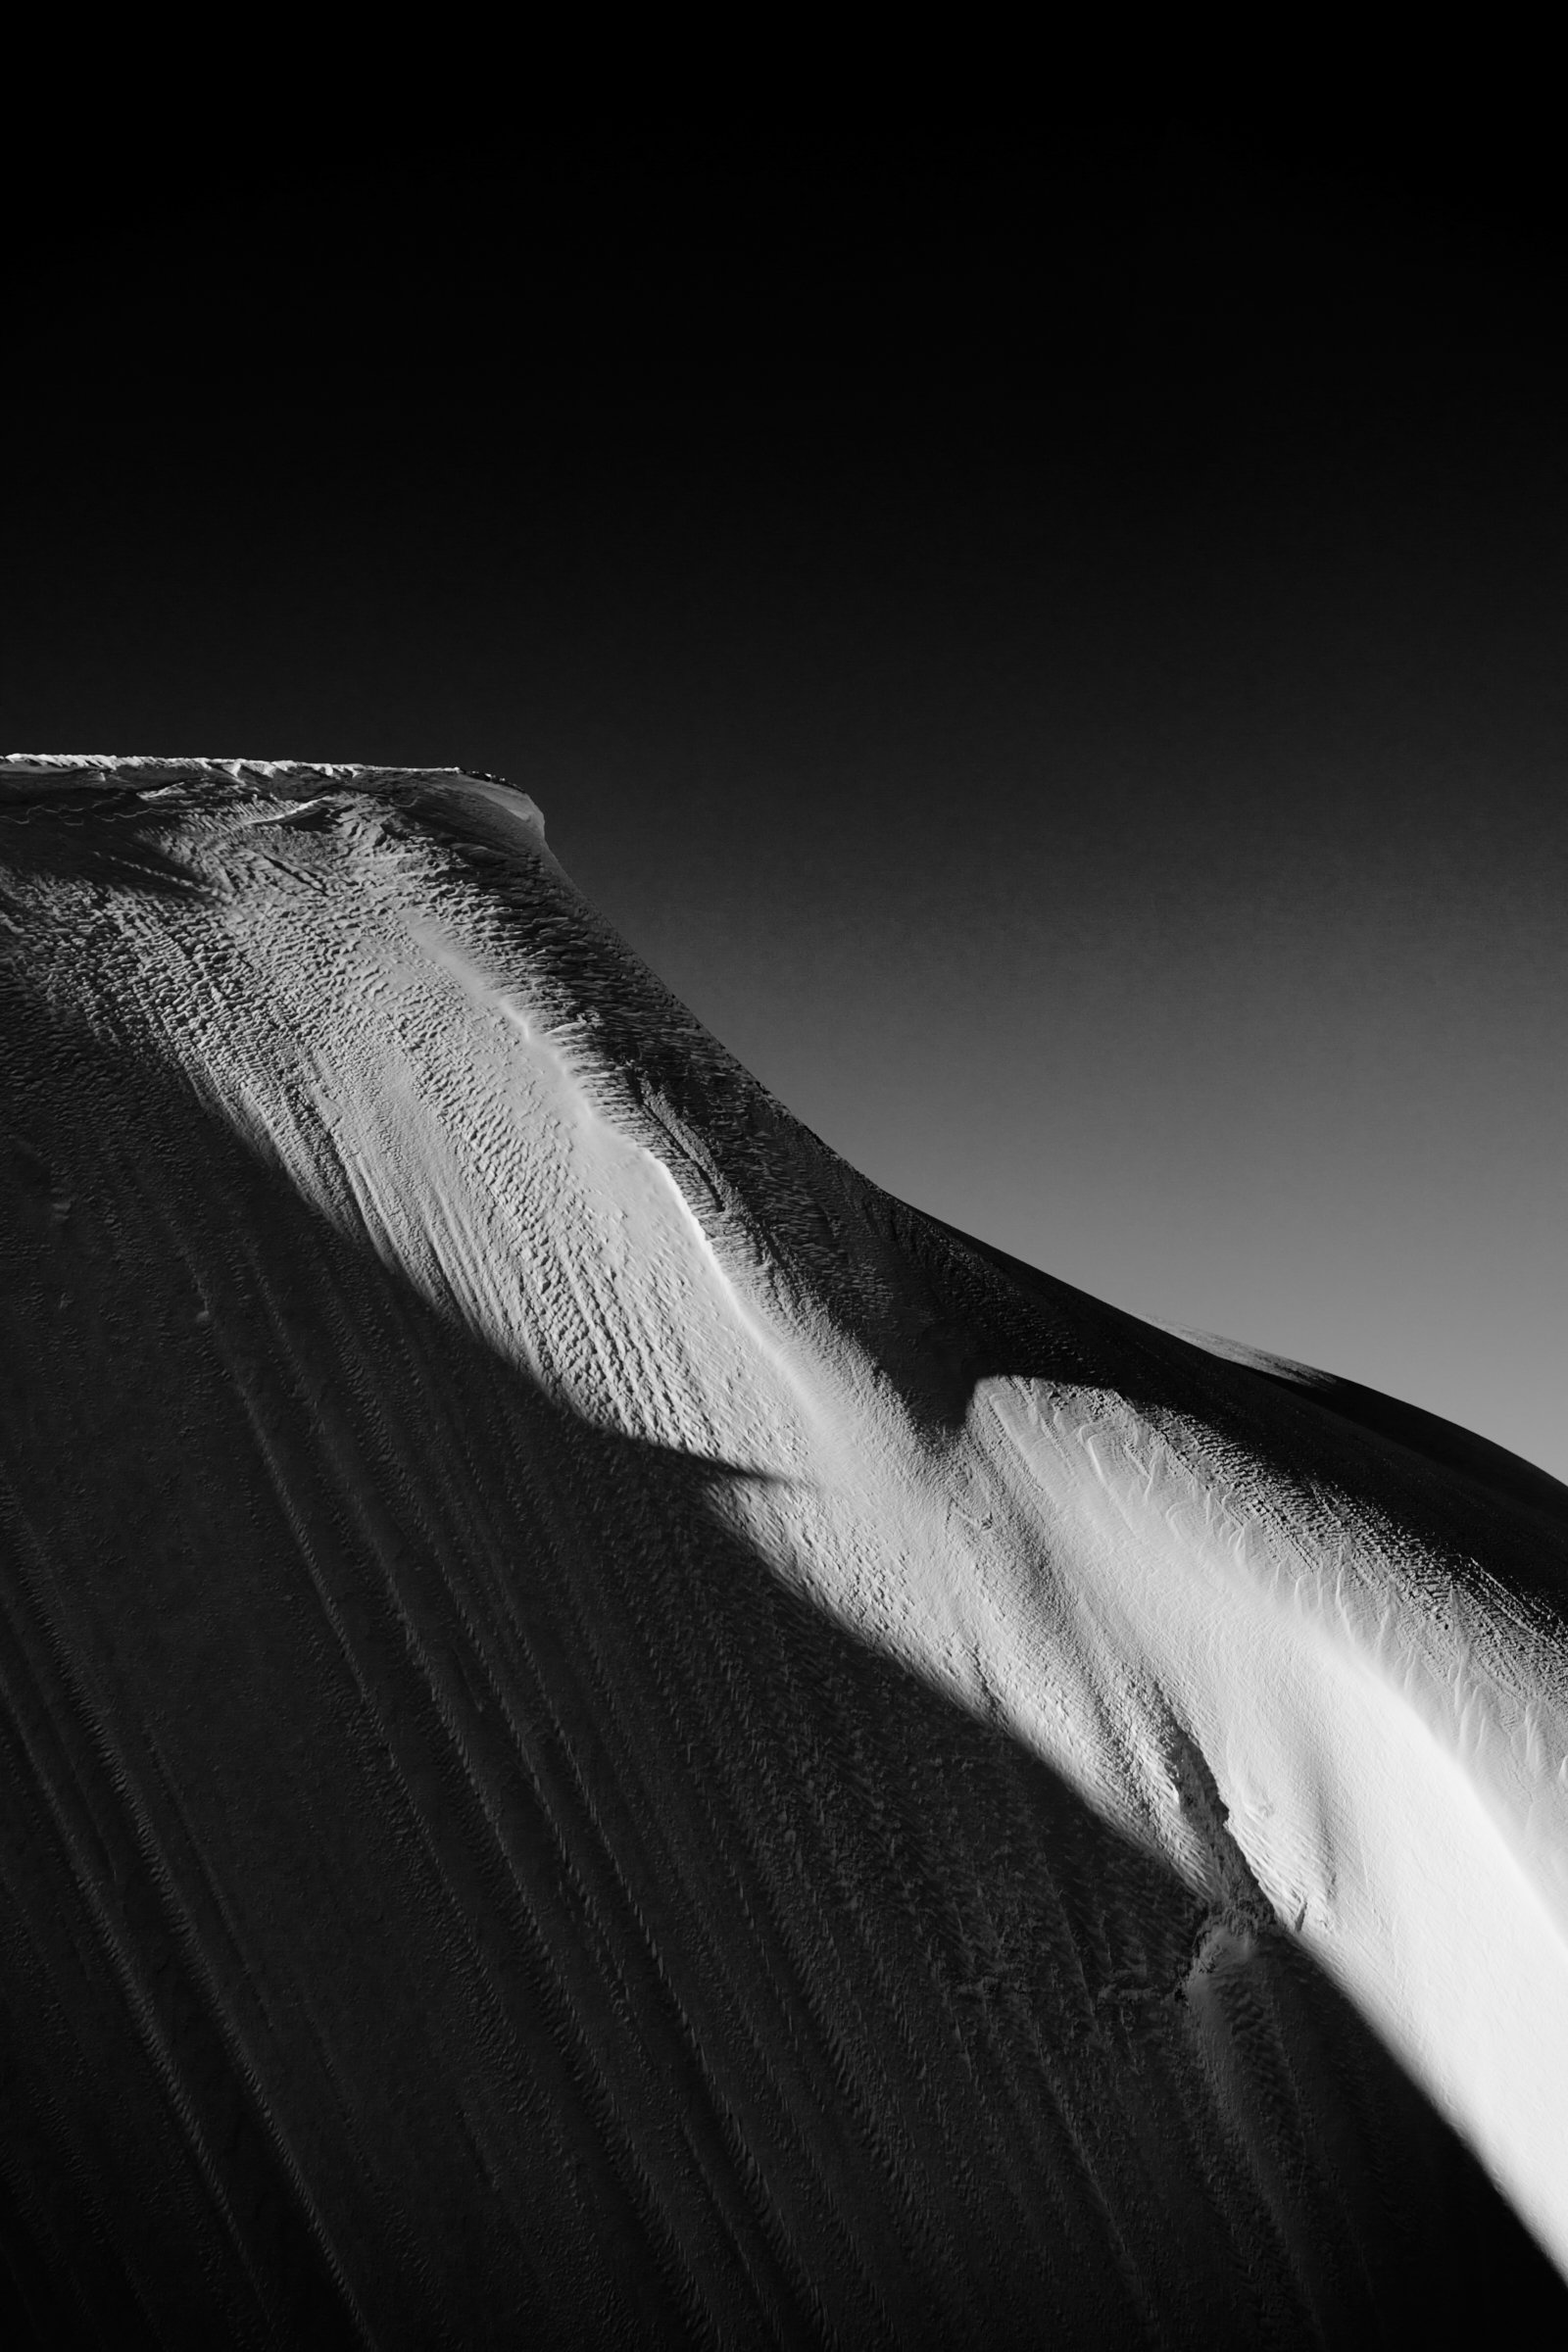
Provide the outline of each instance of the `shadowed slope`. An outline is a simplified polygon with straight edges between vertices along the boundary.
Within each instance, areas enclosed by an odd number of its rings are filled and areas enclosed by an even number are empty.
[[[0,2010],[11,2267],[37,2341],[53,2343],[1397,2343],[1446,2321],[1564,2312],[1555,2278],[1467,2152],[1285,1929],[1231,1827],[1217,1769],[1166,1691],[1146,1690],[1186,1830],[1112,1827],[1116,1792],[1072,1785],[1019,1730],[994,1659],[979,1677],[860,1608],[858,1577],[884,1557],[924,1592],[900,1492],[944,1525],[975,1499],[962,1430],[999,1381],[1108,1382],[1155,1414],[1199,1398],[1232,1448],[1260,1383],[1059,1288],[1032,1289],[844,1172],[691,1028],[478,803],[325,809],[301,784],[281,810],[285,899],[306,935],[370,934],[395,888],[463,966],[434,1035],[425,964],[380,1009],[442,1102],[442,1037],[477,1088],[443,1111],[444,1161],[397,1064],[358,1070],[346,1014],[258,997],[258,941],[282,918],[222,801],[217,856],[181,805],[150,863],[170,890],[93,864],[15,882],[0,1031],[5,1261],[0,1300],[0,1737],[7,1792]],[[511,1094],[514,1045],[458,1019],[484,941],[525,960],[537,1092]],[[1322,1478],[1308,1406],[1254,1434]],[[545,1144],[519,1170],[484,1119],[492,1102]],[[984,1555],[941,1537],[941,1576],[983,1578]],[[872,1460],[867,1489],[837,1488],[839,1447]],[[329,955],[303,981],[330,1000]]]
[[[1368,1389],[1362,1385],[1265,1351],[1206,1335],[1192,1334],[1195,1343],[1292,1392],[1309,1396],[1314,1403],[1438,1465],[1445,1471],[1492,1494],[1510,1505],[1540,1512],[1558,1524],[1568,1521],[1568,1488],[1535,1465],[1488,1440],[1418,1407]]]

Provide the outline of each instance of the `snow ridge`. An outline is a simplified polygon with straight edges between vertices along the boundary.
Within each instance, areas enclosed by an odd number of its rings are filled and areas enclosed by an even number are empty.
[[[1298,1368],[1144,1325],[890,1200],[800,1127],[643,968],[560,872],[532,801],[488,775],[291,762],[18,757],[0,763],[0,1155],[7,1253],[0,1293],[0,1734],[14,1813],[0,2011],[25,2019],[0,2148],[27,2308],[56,2341],[938,2343],[1389,2342],[1528,2294],[1552,2313],[1568,2252],[1568,1522],[1440,1429],[1393,1435]]]

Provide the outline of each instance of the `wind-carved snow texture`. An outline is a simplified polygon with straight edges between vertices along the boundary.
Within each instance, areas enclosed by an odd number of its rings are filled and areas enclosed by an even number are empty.
[[[1563,2318],[1568,2247],[1568,1494],[1495,1447],[1299,1367],[1140,1324],[891,1200],[804,1132],[638,964],[560,873],[531,803],[488,777],[245,762],[18,760],[0,770],[3,1132],[0,2129],[13,2340],[61,2345],[1340,2345]]]

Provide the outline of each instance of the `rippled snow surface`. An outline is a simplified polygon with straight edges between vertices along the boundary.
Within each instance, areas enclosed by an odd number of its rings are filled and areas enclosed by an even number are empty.
[[[555,865],[533,804],[489,777],[256,762],[19,759],[0,765],[0,2318],[45,2345],[1344,2345],[1568,2320],[1568,1493],[1483,1441],[1298,1367],[1140,1324],[890,1200],[803,1130],[638,964]]]

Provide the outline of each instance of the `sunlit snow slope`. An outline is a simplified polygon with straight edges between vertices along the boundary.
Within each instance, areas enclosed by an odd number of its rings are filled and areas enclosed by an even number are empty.
[[[555,866],[531,803],[484,777],[257,763],[17,759],[0,767],[0,2176],[12,2342],[231,2346],[1392,2344],[1527,2315],[1568,2338],[1568,1494],[1537,1471],[1426,1416],[1278,1361],[1142,1325],[881,1195],[796,1124],[635,961]]]

